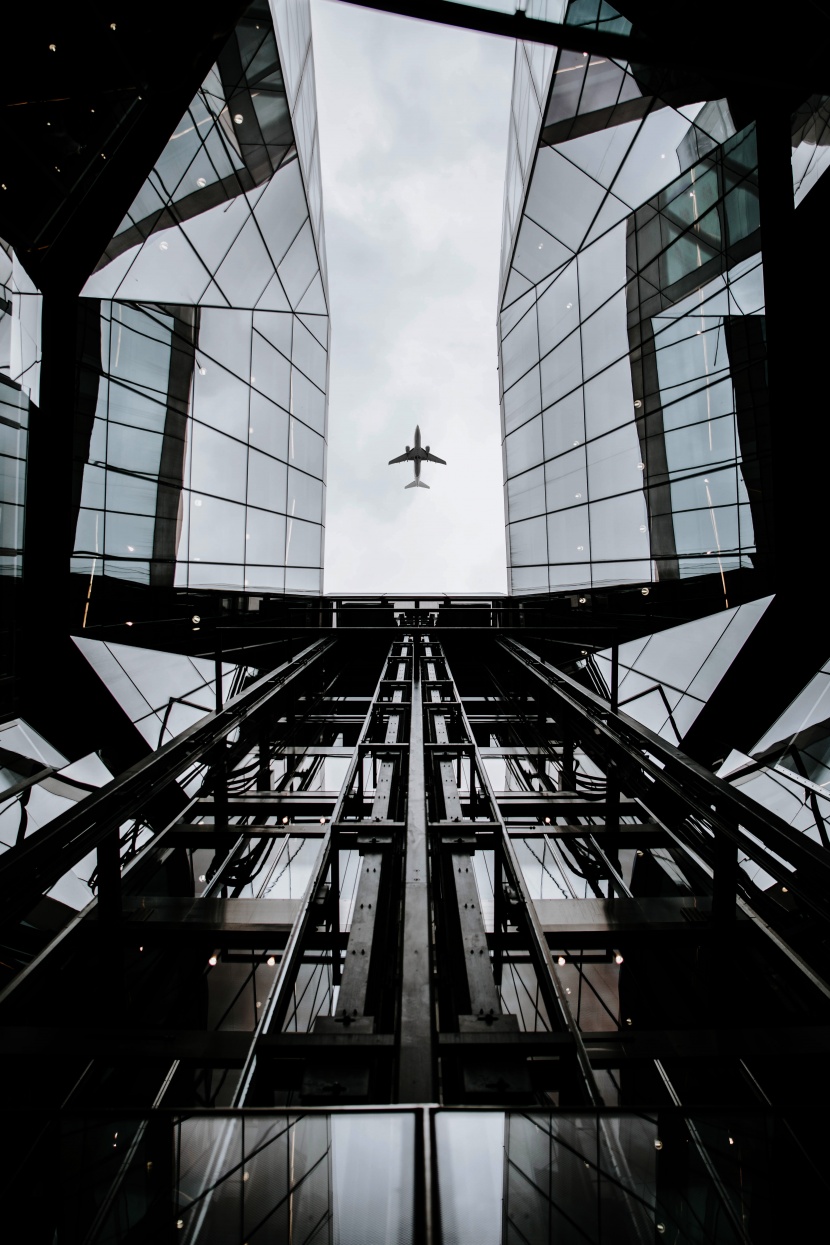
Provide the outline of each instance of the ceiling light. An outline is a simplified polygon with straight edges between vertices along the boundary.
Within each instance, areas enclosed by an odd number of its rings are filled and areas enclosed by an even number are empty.
[[[242,124],[244,118],[240,112],[234,115],[233,119],[236,125]]]
[[[195,624],[199,624],[201,620],[200,616],[198,614],[194,614],[192,617],[192,623]]]
[[[544,817],[544,821],[546,825],[550,825],[551,824],[551,820],[549,816]]]
[[[560,955],[557,960],[557,964],[561,967],[566,965],[566,961],[565,957]]]
[[[168,250],[169,245],[166,240],[162,240],[159,244],[159,249],[163,251]]]
[[[49,50],[50,50],[54,52],[56,51],[56,46],[53,42],[48,45],[49,46]]]
[[[274,967],[276,963],[275,957],[273,955],[268,957],[266,963],[268,967]]]
[[[217,965],[218,959],[215,954],[211,955],[208,961],[209,966],[213,967]]]
[[[324,817],[320,817],[319,822],[320,820],[320,824],[325,824],[327,819]]]
[[[645,464],[642,462],[638,462],[637,467],[638,470],[643,471],[645,470]]]
[[[615,964],[620,965],[624,962],[624,958],[621,954],[617,953],[614,958]]]
[[[129,552],[134,552],[135,550],[134,546],[128,545],[127,548]]]
[[[206,376],[206,368],[204,367],[200,367],[199,369],[199,373],[204,376],[205,374]]]
[[[566,309],[571,309],[573,305],[572,302],[570,302],[566,304]]]
[[[129,627],[133,626],[133,622],[132,621],[128,621],[124,624]]]
[[[205,883],[206,879],[206,875],[202,874],[204,875],[199,875],[199,879],[198,879],[200,883]]]
[[[113,31],[117,30],[116,29],[116,24],[117,23],[114,22],[110,23],[110,29]]]
[[[586,599],[583,595],[578,598],[578,603],[580,604],[584,604],[586,603]]]
[[[538,245],[538,249],[543,249],[543,246],[544,244],[540,242]]]
[[[198,177],[197,180],[197,185],[201,188],[205,187],[207,183],[205,177]]]
[[[663,1149],[663,1142],[659,1139],[655,1139],[654,1144],[654,1148],[659,1151]]]
[[[634,407],[638,409],[642,407],[642,402],[639,398],[634,401]]]
[[[645,525],[640,525],[639,530],[641,533],[645,533],[647,529]]]
[[[650,590],[646,587],[645,587],[641,589],[641,594],[645,596],[649,595]]]
[[[282,824],[284,825],[288,824],[290,820],[288,816],[284,816],[282,820]]]

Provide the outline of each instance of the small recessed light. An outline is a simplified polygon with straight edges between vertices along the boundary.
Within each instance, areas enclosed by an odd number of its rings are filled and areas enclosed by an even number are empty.
[[[655,1139],[654,1144],[654,1148],[659,1151],[663,1149],[663,1142],[659,1139]]]
[[[218,959],[215,954],[210,956],[208,962],[209,966],[213,967],[217,965]]]
[[[282,820],[282,824],[284,825],[288,824],[290,820],[288,816],[284,816]]]
[[[645,470],[645,465],[642,461],[637,464],[637,468],[640,472]]]
[[[234,115],[233,121],[238,125],[242,123],[244,119],[242,113],[238,113]]]
[[[127,548],[129,552],[134,552],[135,550],[134,546],[128,545]]]
[[[166,240],[162,240],[159,244],[159,250],[165,251],[169,249],[169,244]]]
[[[573,305],[572,302],[570,302],[566,304],[566,309],[571,309]]]
[[[645,525],[640,525],[639,530],[641,533],[645,533],[647,529]]]
[[[614,958],[615,964],[620,965],[624,962],[624,957],[618,953]]]
[[[204,883],[206,880],[206,875],[202,874],[204,875],[199,875],[198,879],[200,883]]]
[[[115,31],[116,29],[116,24],[117,23],[114,22],[110,23],[110,30]]]
[[[200,367],[199,370],[200,375],[206,375],[206,368],[204,367]]]
[[[649,595],[650,589],[646,587],[645,587],[641,589],[641,594],[645,596]]]
[[[201,619],[199,615],[195,613],[192,617],[192,623],[196,624],[200,623]]]
[[[133,626],[133,622],[131,621],[127,621],[125,624],[126,626],[131,627]]]
[[[566,961],[565,957],[560,955],[557,960],[557,964],[561,967],[566,965]]]
[[[56,52],[56,44],[52,43],[48,44],[50,52],[51,51]]]
[[[207,183],[205,177],[198,177],[197,180],[197,185],[201,188],[205,187]]]
[[[266,963],[268,967],[273,967],[277,964],[275,958],[273,955],[268,957]]]
[[[578,603],[581,604],[585,604],[587,599],[583,596],[582,596],[578,598]]]

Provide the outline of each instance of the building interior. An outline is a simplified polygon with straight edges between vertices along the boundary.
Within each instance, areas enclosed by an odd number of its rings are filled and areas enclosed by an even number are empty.
[[[830,652],[821,593],[830,433],[823,362],[830,202],[830,14],[822,4],[766,15],[737,2],[673,10],[653,0],[364,3],[364,7],[490,34],[515,44],[497,315],[507,594],[324,592],[330,314],[310,0],[181,0],[175,5],[89,2],[18,11],[5,75],[0,213],[0,636],[0,1039],[4,1055],[3,1204],[32,1245],[265,1245],[767,1244],[820,1232],[830,1192],[823,1067],[830,1041]]]

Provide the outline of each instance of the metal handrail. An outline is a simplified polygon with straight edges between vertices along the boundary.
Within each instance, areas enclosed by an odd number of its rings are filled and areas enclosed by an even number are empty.
[[[830,920],[830,857],[825,848],[793,829],[780,817],[763,807],[627,714],[612,711],[610,705],[513,639],[496,637],[496,642],[525,669],[539,678],[566,708],[579,716],[598,738],[615,748],[623,750],[659,787],[684,804],[689,813],[718,833],[723,834],[825,920]]]
[[[333,647],[336,638],[320,639],[228,701],[219,712],[209,713],[156,752],[139,762],[0,857],[0,907],[7,922],[25,914],[43,892],[104,840],[111,831],[134,814],[149,799],[168,786],[186,768],[198,761],[233,730],[240,722],[263,709],[272,698]]]

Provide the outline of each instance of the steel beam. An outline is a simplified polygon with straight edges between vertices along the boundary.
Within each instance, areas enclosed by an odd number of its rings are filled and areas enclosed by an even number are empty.
[[[420,665],[420,635],[412,632],[413,653],[411,685],[410,733],[407,798],[399,1006],[399,1058],[395,1098],[399,1102],[432,1102],[436,1100],[429,871],[424,761],[423,692]]]

